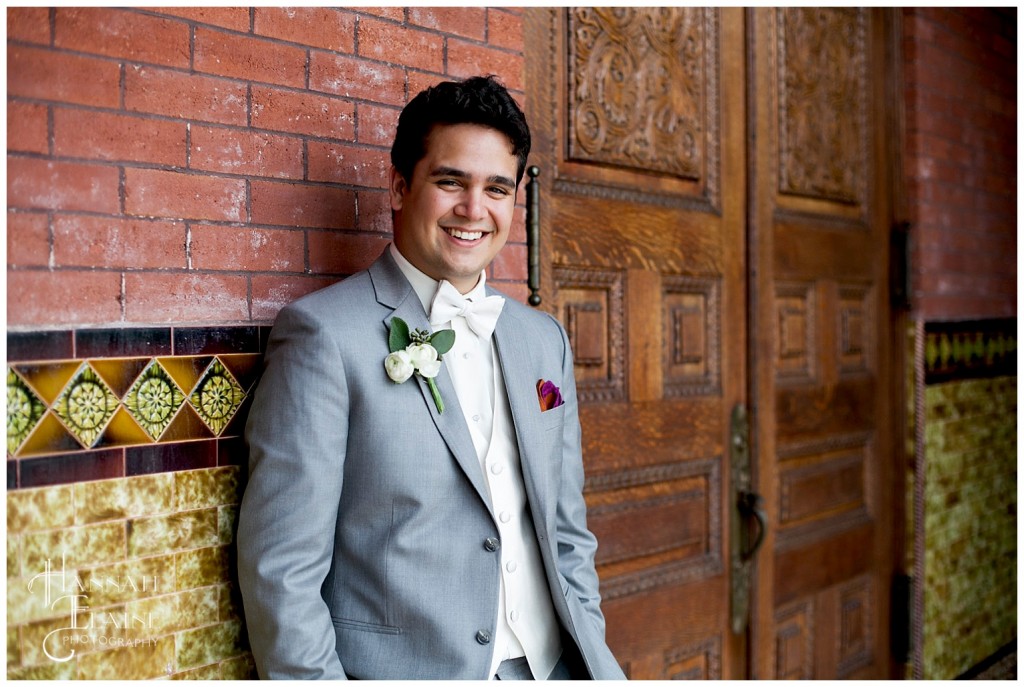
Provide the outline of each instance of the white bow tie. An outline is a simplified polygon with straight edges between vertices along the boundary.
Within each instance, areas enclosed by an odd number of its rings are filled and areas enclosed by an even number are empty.
[[[429,322],[434,326],[447,323],[457,316],[463,316],[471,330],[478,336],[486,340],[491,336],[504,304],[504,299],[499,296],[491,296],[475,301],[468,300],[461,294],[447,280],[442,280],[431,304]]]

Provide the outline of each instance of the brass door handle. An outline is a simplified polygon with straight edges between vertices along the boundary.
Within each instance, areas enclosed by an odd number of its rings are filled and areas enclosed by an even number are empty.
[[[541,170],[536,166],[531,166],[526,170],[530,179],[526,186],[526,225],[528,272],[528,286],[531,293],[528,299],[529,304],[535,307],[540,305],[541,299],[539,294],[540,284],[540,185],[537,179]]]

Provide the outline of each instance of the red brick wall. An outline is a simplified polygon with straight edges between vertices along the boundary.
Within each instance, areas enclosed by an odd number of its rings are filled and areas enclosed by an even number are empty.
[[[7,11],[8,57],[8,325],[10,329],[129,324],[269,322],[284,303],[368,265],[390,239],[391,221],[385,190],[390,141],[400,108],[421,89],[442,79],[496,72],[521,100],[523,92],[522,20],[519,10],[487,8],[216,8],[157,10],[12,8]],[[511,240],[488,277],[516,296],[525,297],[525,242],[521,206]]]
[[[925,320],[960,320],[1016,316],[1016,161],[1017,157],[1016,60],[1016,9],[915,8],[904,10],[904,65],[906,120],[905,176],[907,181],[914,250],[914,308]]]

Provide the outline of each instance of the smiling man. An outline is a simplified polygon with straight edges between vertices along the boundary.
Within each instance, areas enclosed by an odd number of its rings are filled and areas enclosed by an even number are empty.
[[[623,678],[606,644],[594,560],[596,542],[586,525],[579,426],[572,357],[565,332],[555,319],[502,296],[486,285],[485,270],[506,242],[531,141],[524,115],[504,87],[491,76],[439,84],[417,95],[401,113],[392,152],[389,191],[394,223],[394,242],[368,270],[283,308],[272,331],[263,375],[249,417],[250,474],[241,509],[238,534],[239,578],[253,653],[262,678],[467,679]]]

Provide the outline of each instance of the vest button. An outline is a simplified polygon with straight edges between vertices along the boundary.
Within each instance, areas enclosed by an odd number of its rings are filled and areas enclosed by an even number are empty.
[[[476,634],[476,640],[480,645],[485,645],[489,644],[491,640],[491,636],[489,632],[485,630],[479,630]]]
[[[496,552],[500,547],[500,543],[498,539],[493,537],[487,537],[484,542],[484,548],[489,552]]]

